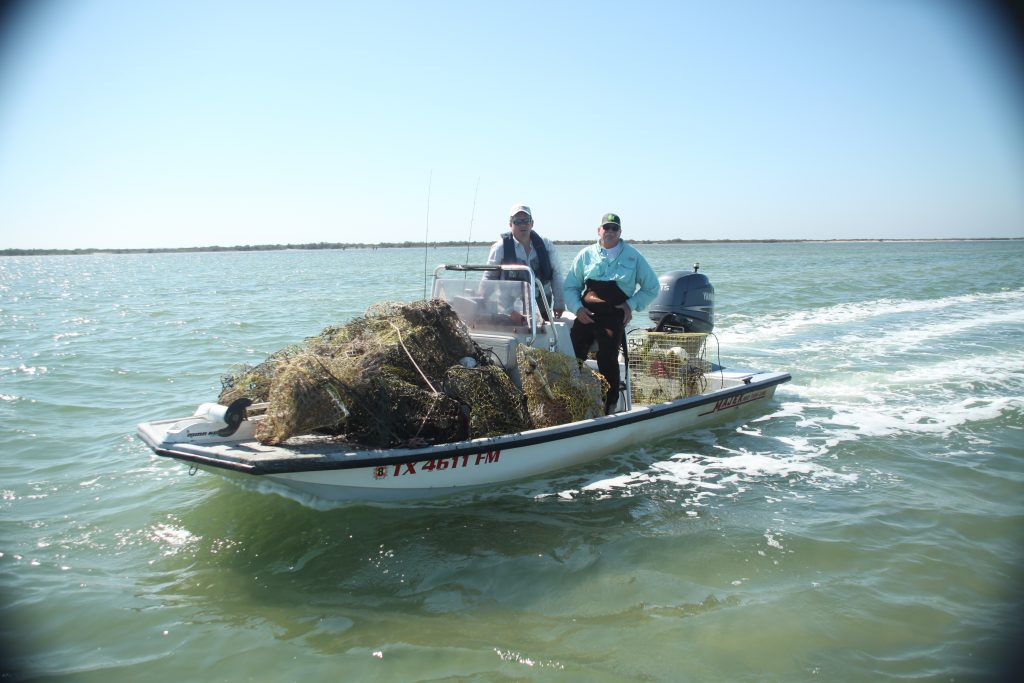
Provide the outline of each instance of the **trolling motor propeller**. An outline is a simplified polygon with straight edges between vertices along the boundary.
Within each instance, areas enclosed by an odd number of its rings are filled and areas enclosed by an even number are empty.
[[[222,418],[226,426],[217,431],[217,435],[226,437],[232,435],[246,418],[246,409],[254,403],[248,398],[239,398],[234,401],[228,406]]]

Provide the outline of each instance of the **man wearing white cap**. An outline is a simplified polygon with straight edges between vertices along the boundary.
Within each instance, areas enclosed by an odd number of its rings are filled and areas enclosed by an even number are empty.
[[[553,245],[549,239],[543,238],[533,230],[533,217],[529,206],[517,204],[510,209],[509,225],[511,229],[492,245],[488,258],[487,264],[515,264],[530,265],[539,284],[537,296],[545,296],[556,318],[560,317],[565,309],[563,289],[563,279],[558,258]],[[496,279],[500,276],[496,273],[484,273],[484,279]],[[506,279],[515,279],[515,273],[505,273]],[[542,315],[546,308],[540,305]]]

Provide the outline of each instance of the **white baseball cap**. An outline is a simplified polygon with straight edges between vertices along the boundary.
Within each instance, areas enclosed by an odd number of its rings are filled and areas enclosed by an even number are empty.
[[[532,213],[530,207],[522,204],[518,204],[511,207],[509,216],[512,217],[519,213],[525,213],[532,218]]]

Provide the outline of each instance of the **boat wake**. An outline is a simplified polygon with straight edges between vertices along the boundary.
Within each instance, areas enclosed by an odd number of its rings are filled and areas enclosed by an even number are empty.
[[[585,481],[565,479],[551,481],[551,492],[535,494],[535,499],[554,498],[568,500],[630,496],[656,496],[665,502],[676,503],[688,508],[700,508],[720,499],[734,498],[745,493],[754,485],[782,492],[797,493],[803,489],[823,490],[852,485],[859,477],[838,469],[829,440],[792,436],[793,430],[781,429],[779,434],[765,434],[756,424],[770,421],[774,432],[778,421],[792,421],[800,415],[792,404],[783,404],[777,412],[738,426],[691,435],[696,448],[672,454],[666,458],[656,458],[636,468],[637,455],[625,456],[634,467],[610,476],[599,474]],[[649,455],[641,450],[640,459],[648,459]],[[687,514],[698,515],[695,509]]]
[[[565,499],[655,494],[695,509],[722,498],[739,496],[751,487],[799,496],[809,491],[869,484],[867,480],[887,475],[877,467],[878,453],[888,448],[913,449],[918,439],[943,438],[949,445],[944,457],[971,452],[988,443],[982,426],[1024,414],[1024,353],[1015,342],[1024,326],[1024,289],[985,294],[975,294],[927,300],[875,300],[761,317],[731,316],[719,335],[732,354],[753,365],[770,355],[774,363],[793,368],[794,381],[777,391],[778,409],[773,414],[741,424],[689,436],[698,445],[638,467],[634,457],[629,471],[598,475],[587,481],[555,480],[553,492],[537,496]],[[899,326],[889,324],[894,317],[904,321]]]
[[[952,322],[966,323],[966,327],[981,327],[1000,322],[1021,322],[1024,311],[1024,288],[991,293],[980,293],[919,300],[903,299],[881,299],[853,302],[795,311],[782,311],[756,314],[734,313],[721,316],[717,336],[732,350],[735,346],[758,345],[786,338],[807,336],[817,338],[817,331],[826,328],[841,331],[847,328],[863,330],[877,320],[880,326],[892,319],[906,320],[921,316],[923,320],[941,322],[943,330]],[[977,316],[979,310],[991,311],[987,315]],[[911,330],[904,323],[898,330]]]

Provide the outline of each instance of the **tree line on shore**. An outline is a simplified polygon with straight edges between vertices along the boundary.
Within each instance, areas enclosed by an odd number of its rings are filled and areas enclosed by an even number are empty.
[[[342,250],[349,249],[466,247],[470,246],[487,247],[493,242],[441,241],[424,242],[405,241],[378,243],[343,243],[323,242],[300,244],[281,244],[160,248],[88,248],[66,249],[0,249],[0,256],[77,255],[100,254],[134,254],[267,251],[292,250]],[[947,238],[925,239],[841,239],[819,240],[797,239],[692,239],[672,238],[674,239],[650,240],[630,239],[633,244],[771,243],[832,242],[900,242],[933,241],[995,240],[1012,240],[1021,238]],[[588,245],[592,240],[552,240],[557,245]]]

